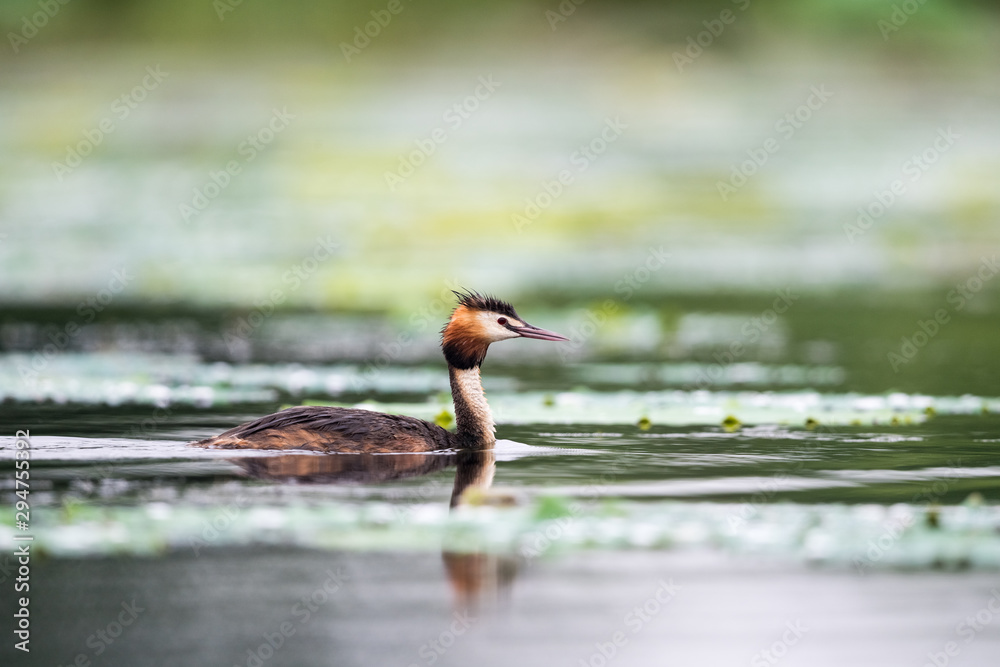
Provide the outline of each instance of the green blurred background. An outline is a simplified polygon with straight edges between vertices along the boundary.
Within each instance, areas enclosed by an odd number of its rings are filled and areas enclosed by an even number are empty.
[[[18,354],[41,350],[72,322],[82,327],[59,351],[131,350],[196,354],[207,360],[370,361],[403,333],[421,342],[393,359],[401,363],[438,359],[433,340],[458,285],[508,297],[530,319],[574,334],[574,359],[714,362],[736,342],[747,343],[738,361],[836,366],[842,390],[997,394],[998,287],[988,269],[1000,243],[1000,13],[993,2],[753,1],[702,3],[512,1],[477,4],[432,0],[333,3],[184,0],[165,4],[124,0],[53,2],[4,0],[0,13],[0,348]],[[789,289],[798,300],[753,342],[743,327]],[[892,362],[928,321],[944,308],[947,319],[905,364]],[[256,318],[241,347],[224,343],[250,317]],[[531,363],[543,355],[501,351],[498,361]]]
[[[132,665],[240,664],[333,567],[344,566],[350,582],[269,664],[409,664],[453,622],[452,587],[502,597],[506,604],[436,664],[599,663],[597,652],[664,576],[685,587],[656,624],[620,654],[623,664],[757,664],[793,619],[815,629],[782,664],[918,665],[954,644],[956,627],[991,601],[997,572],[1000,283],[1000,7],[970,0],[754,0],[691,2],[370,0],[337,3],[245,0],[0,0],[0,434],[31,430],[33,658],[16,664],[69,664],[95,647],[88,638],[134,598],[150,611],[100,660]],[[527,321],[571,336],[569,343],[518,341],[491,347],[483,379],[498,425],[497,503],[448,511],[453,470],[407,466],[406,458],[298,457],[285,473],[185,445],[291,403],[336,402],[448,421],[452,407],[437,338],[460,286],[510,299]],[[963,664],[995,664],[997,634],[986,631],[962,651]],[[246,509],[203,550],[186,551],[234,505]],[[558,525],[549,558],[519,550]],[[453,575],[454,549],[471,552],[464,578]],[[0,522],[0,542],[15,532],[12,516]]]

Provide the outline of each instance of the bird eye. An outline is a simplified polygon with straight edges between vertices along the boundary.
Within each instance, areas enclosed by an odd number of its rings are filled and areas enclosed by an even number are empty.
[[[505,326],[508,322],[507,318],[503,317],[499,317],[497,321],[497,323],[503,326]]]

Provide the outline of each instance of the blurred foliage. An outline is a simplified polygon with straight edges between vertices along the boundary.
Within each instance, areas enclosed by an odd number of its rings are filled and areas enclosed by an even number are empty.
[[[997,3],[981,1],[959,0],[927,2],[894,0],[792,0],[712,2],[620,2],[592,0],[575,5],[569,0],[507,0],[473,4],[450,0],[420,0],[411,5],[420,11],[406,11],[411,2],[401,0],[404,19],[387,25],[379,40],[408,47],[427,43],[428,37],[453,33],[471,39],[493,34],[523,37],[547,35],[571,21],[598,23],[606,33],[626,32],[636,39],[658,42],[682,41],[727,8],[739,15],[745,6],[752,20],[734,22],[732,31],[749,35],[751,44],[762,47],[778,36],[811,40],[861,41],[888,48],[986,46],[996,34]],[[50,43],[81,41],[140,43],[155,41],[219,45],[223,43],[262,46],[294,46],[309,45],[335,47],[342,41],[349,40],[354,28],[372,20],[372,12],[382,12],[389,2],[350,0],[329,3],[300,0],[272,3],[255,0],[177,0],[168,4],[135,0],[96,0],[58,5],[58,13],[46,26],[43,40]],[[39,0],[6,0],[0,4],[0,28],[5,33],[19,30],[24,20],[42,10]],[[913,14],[906,17],[906,29],[890,40],[882,39],[877,24],[905,5]],[[548,12],[560,13],[560,6],[568,21],[551,25]]]
[[[80,319],[75,306],[104,289],[112,269],[127,265],[137,278],[101,321],[134,306],[238,320],[230,311],[387,311],[428,340],[450,307],[452,284],[498,292],[524,308],[583,306],[600,313],[610,297],[619,313],[594,341],[615,340],[601,354],[710,361],[715,349],[665,355],[663,344],[685,313],[753,314],[767,307],[773,289],[790,286],[809,296],[787,319],[791,341],[841,343],[852,383],[877,390],[892,386],[884,356],[942,304],[953,285],[974,275],[985,249],[997,246],[995,67],[1000,21],[997,4],[964,0],[789,0],[701,3],[517,0],[475,4],[446,0],[416,0],[381,30],[374,48],[349,72],[339,46],[389,5],[389,0],[267,3],[256,0],[98,1],[6,0],[0,4],[0,26],[6,39],[42,11],[56,11],[18,57],[0,48],[6,82],[0,139],[0,322],[24,331],[16,304],[70,309],[23,315],[29,323],[57,314],[60,325]],[[899,381],[910,389],[989,387],[991,340],[1000,294],[992,282]],[[474,56],[517,77],[404,187],[389,191],[384,176],[442,121],[442,114],[475,81]],[[969,138],[857,245],[842,232],[858,208],[900,173],[898,164],[953,122]],[[836,83],[838,94],[818,123],[799,134],[737,198],[721,200],[716,187],[815,83]],[[510,221],[603,121],[620,112],[633,126],[604,161],[524,233]],[[190,226],[177,212],[277,105],[294,108],[297,122]],[[53,178],[51,165],[83,141],[122,93],[134,88],[138,69],[164,53],[171,78],[66,180]],[[724,12],[746,7],[691,75],[676,70],[670,56]],[[621,290],[657,246],[669,249],[673,260],[634,290]],[[335,238],[339,253],[300,280],[285,278],[311,258],[317,238]],[[915,7],[899,31],[884,39],[878,23]],[[306,330],[334,336],[311,320],[286,337],[304,341]],[[977,377],[940,373],[941,364],[958,362]],[[552,25],[549,14],[575,7],[565,22]],[[2,349],[32,349],[1,340]]]

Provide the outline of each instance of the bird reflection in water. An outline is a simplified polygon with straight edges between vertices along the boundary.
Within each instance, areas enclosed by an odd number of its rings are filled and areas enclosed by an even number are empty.
[[[427,475],[454,466],[456,470],[450,501],[452,511],[464,505],[507,503],[504,498],[486,493],[493,481],[496,457],[492,449],[470,450],[449,453],[288,455],[231,459],[247,476],[255,479],[312,484],[340,484],[381,483]],[[517,573],[517,562],[514,557],[481,551],[444,551],[441,556],[455,597],[456,605],[463,609],[473,609],[505,598]]]

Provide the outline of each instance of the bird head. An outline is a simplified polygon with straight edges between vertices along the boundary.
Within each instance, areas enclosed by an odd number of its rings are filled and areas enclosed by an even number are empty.
[[[442,332],[442,349],[449,364],[460,369],[470,369],[481,364],[491,343],[514,338],[530,338],[553,341],[569,341],[565,336],[529,324],[522,319],[510,304],[491,296],[484,296],[474,292],[455,292],[459,302]]]

